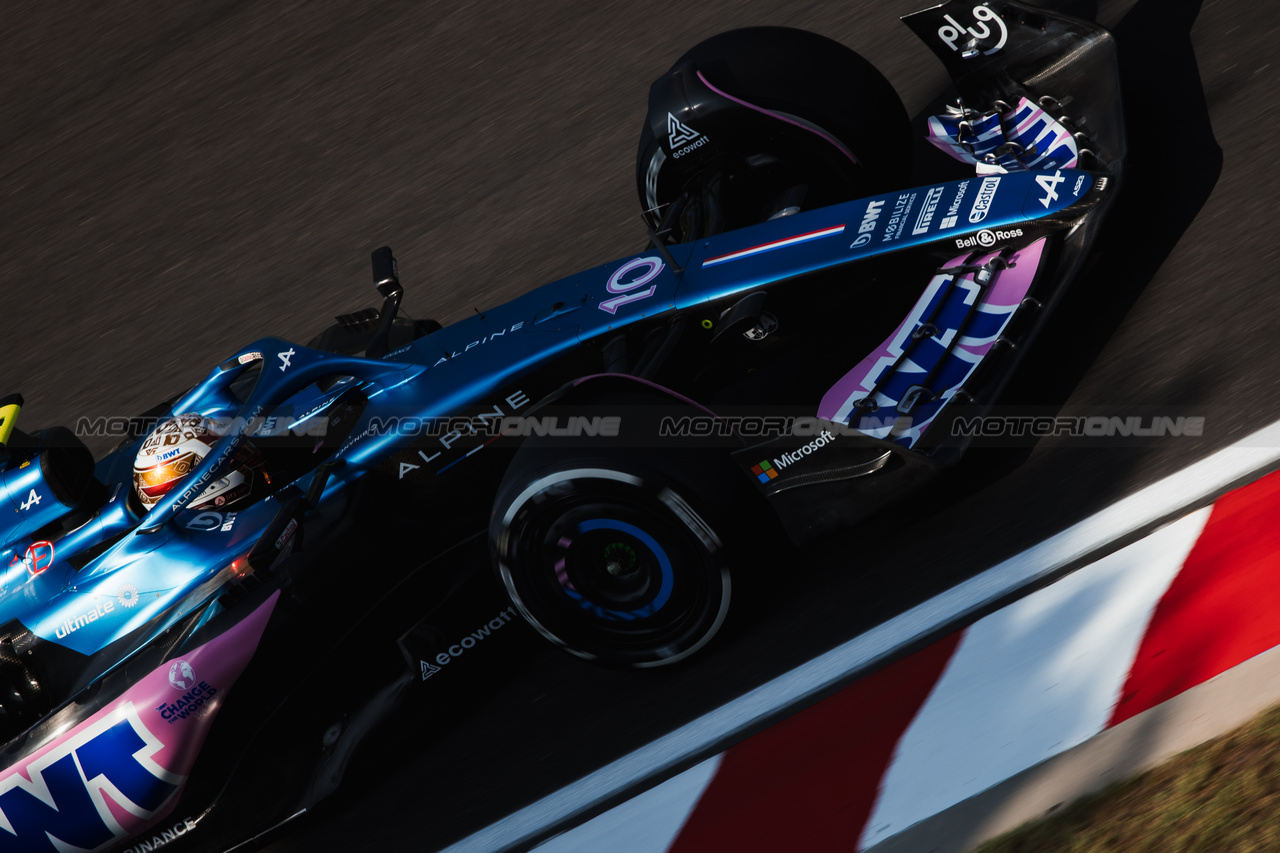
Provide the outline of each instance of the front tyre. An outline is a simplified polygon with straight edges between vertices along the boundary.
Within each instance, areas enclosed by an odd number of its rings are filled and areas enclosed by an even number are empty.
[[[529,476],[508,477],[495,504],[491,533],[500,578],[519,612],[545,637],[578,657],[603,663],[641,668],[673,664],[698,651],[715,636],[726,618],[732,586],[721,539],[675,482],[642,468],[588,461],[558,465]]]

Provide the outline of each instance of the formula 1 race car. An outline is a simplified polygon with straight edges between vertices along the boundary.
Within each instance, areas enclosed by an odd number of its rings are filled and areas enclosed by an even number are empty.
[[[683,661],[715,637],[751,571],[762,531],[800,544],[861,519],[921,485],[956,458],[1087,252],[1117,191],[1125,147],[1112,38],[1099,27],[1013,2],[954,0],[904,19],[949,68],[961,99],[927,123],[930,142],[959,162],[956,179],[908,189],[912,166],[908,118],[890,84],[851,50],[813,33],[771,27],[732,31],[695,46],[653,85],[637,158],[637,182],[650,243],[644,251],[569,277],[447,327],[397,316],[403,290],[390,248],[372,256],[382,307],[345,316],[306,345],[265,337],[229,356],[195,387],[125,424],[82,418],[77,433],[124,433],[118,449],[96,462],[73,430],[16,431],[21,397],[0,399],[0,601],[0,723],[6,768],[0,778],[0,848],[40,851],[222,847],[246,832],[231,804],[250,801],[267,826],[303,813],[335,788],[357,743],[418,690],[465,691],[467,660],[528,644],[533,630],[577,656],[618,666],[647,667]]]

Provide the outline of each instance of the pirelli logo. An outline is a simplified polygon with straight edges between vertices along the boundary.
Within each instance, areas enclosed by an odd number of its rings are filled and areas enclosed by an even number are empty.
[[[935,212],[942,197],[944,188],[940,186],[930,189],[927,193],[912,231],[913,236],[926,233],[930,226]]]

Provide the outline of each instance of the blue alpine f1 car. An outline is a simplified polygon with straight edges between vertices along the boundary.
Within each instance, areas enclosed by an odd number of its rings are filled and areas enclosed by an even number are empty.
[[[1125,146],[1112,39],[1101,28],[1014,2],[955,0],[904,19],[951,71],[960,99],[926,123],[929,141],[957,161],[955,178],[913,188],[908,117],[889,83],[849,49],[813,33],[771,27],[732,31],[695,46],[652,86],[637,159],[637,183],[649,240],[646,250],[563,279],[447,327],[397,316],[402,290],[390,248],[372,255],[382,306],[343,317],[307,345],[268,337],[235,351],[195,387],[127,423],[82,418],[76,429],[16,430],[21,397],[0,401],[0,731],[6,744],[0,782],[0,850],[214,849],[262,827],[239,822],[248,813],[268,827],[305,812],[335,788],[355,746],[386,716],[424,690],[466,691],[469,662],[529,647],[537,633],[581,658],[633,668],[678,663],[714,638],[760,558],[751,552],[765,530],[800,544],[890,505],[959,457],[973,431],[960,428],[993,404],[1024,349],[1083,260],[1118,189]],[[122,433],[118,448],[96,462],[76,433]]]

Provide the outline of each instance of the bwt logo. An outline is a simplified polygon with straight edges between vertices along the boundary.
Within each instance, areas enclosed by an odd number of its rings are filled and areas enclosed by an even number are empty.
[[[878,219],[882,211],[884,201],[870,201],[857,231],[859,235],[850,246],[851,249],[863,246],[870,242]]]
[[[161,768],[151,757],[165,745],[144,726],[131,703],[124,704],[119,711],[58,745],[53,751],[28,764],[14,766],[0,782],[0,849],[56,853],[72,847],[95,851],[131,832],[120,825],[107,806],[106,795],[129,813],[143,820],[151,817],[169,801],[185,778]]]

